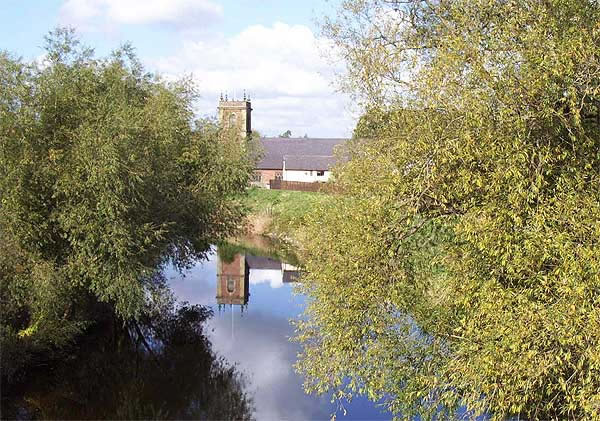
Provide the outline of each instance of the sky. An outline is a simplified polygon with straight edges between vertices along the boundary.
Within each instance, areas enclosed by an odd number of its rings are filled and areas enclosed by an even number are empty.
[[[177,78],[191,75],[196,82],[200,98],[196,104],[198,116],[215,116],[219,95],[227,93],[229,98],[241,98],[245,89],[252,101],[252,125],[264,136],[275,136],[288,130],[295,136],[328,137],[349,137],[360,113],[346,94],[340,93],[336,87],[337,76],[344,71],[343,63],[331,59],[333,49],[331,43],[319,35],[318,22],[324,16],[334,14],[337,0],[34,0],[0,0],[0,49],[9,51],[26,60],[36,59],[43,55],[43,37],[56,26],[70,26],[75,28],[80,39],[103,57],[126,42],[130,42],[149,71],[156,72],[167,78]]]

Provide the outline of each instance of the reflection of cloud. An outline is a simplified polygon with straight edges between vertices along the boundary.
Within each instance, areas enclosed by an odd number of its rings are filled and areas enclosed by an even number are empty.
[[[294,372],[293,367],[299,349],[297,345],[288,341],[288,337],[292,335],[292,328],[285,317],[264,313],[260,308],[250,307],[241,318],[239,306],[227,306],[224,313],[217,313],[209,322],[214,351],[248,375],[249,383],[249,391],[253,394],[257,411],[256,420],[281,420],[328,419],[332,408],[327,399],[305,395],[302,388],[302,379]],[[215,305],[216,288],[216,253],[209,254],[209,260],[193,267],[182,275],[173,269],[166,270],[165,273],[173,290],[179,299],[195,303]],[[250,269],[249,280],[250,285],[267,284],[272,288],[280,288],[283,284],[281,269]],[[273,297],[278,297],[278,301],[288,301],[290,292],[289,288],[281,288]],[[234,312],[234,319],[232,324],[231,314],[232,308]]]
[[[241,318],[240,306],[225,306],[225,312],[215,312],[215,316],[208,322],[207,331],[212,331],[210,338],[213,344],[213,350],[248,376],[248,392],[253,395],[256,408],[256,420],[284,420],[329,419],[335,407],[326,396],[319,397],[306,395],[303,391],[301,377],[295,373],[293,367],[301,348],[287,339],[294,334],[287,318],[296,316],[302,300],[292,296],[291,288],[278,288],[283,285],[281,269],[252,269],[250,274],[252,281],[251,295],[256,294]],[[198,264],[185,273],[185,277],[172,269],[165,270],[164,273],[178,299],[193,304],[216,305],[216,252],[209,254],[209,260]],[[390,419],[389,415],[380,414],[366,398],[358,397],[346,406],[348,413],[343,419]]]
[[[269,283],[272,288],[280,288],[283,284],[283,272],[279,269],[250,269],[249,274],[249,284],[254,285],[264,283]]]
[[[304,394],[302,387],[302,379],[292,369],[299,349],[297,345],[286,340],[292,333],[292,328],[286,319],[274,317],[261,312],[251,311],[242,318],[239,312],[234,309],[233,340],[232,331],[231,313],[221,314],[212,319],[210,323],[214,330],[211,338],[214,350],[247,374],[250,380],[250,390],[254,391],[257,420],[281,420],[328,419],[332,408],[325,397],[320,398]]]
[[[163,272],[168,280],[169,284],[179,301],[187,301],[192,304],[214,305],[216,301],[216,274],[217,270],[216,265],[216,253],[213,249],[208,256],[208,260],[197,264],[182,274],[173,268],[169,268]]]

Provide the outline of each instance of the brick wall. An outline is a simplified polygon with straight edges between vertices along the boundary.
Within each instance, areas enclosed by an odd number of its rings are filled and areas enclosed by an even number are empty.
[[[269,184],[270,180],[274,180],[278,174],[281,178],[283,173],[282,170],[257,170],[260,174],[261,177],[260,182],[264,184]]]

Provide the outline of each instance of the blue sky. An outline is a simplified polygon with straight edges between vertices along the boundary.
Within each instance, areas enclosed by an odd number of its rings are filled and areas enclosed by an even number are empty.
[[[0,29],[0,48],[10,51],[26,59],[41,57],[44,34],[58,25],[74,26],[83,42],[95,48],[98,55],[104,55],[126,41],[130,41],[149,70],[174,78],[191,74],[197,83],[201,98],[197,105],[198,115],[214,115],[220,91],[241,96],[242,89],[247,89],[252,97],[253,113],[253,126],[266,136],[273,136],[289,129],[297,136],[345,137],[350,135],[358,114],[347,97],[336,91],[334,72],[344,71],[341,63],[333,64],[326,57],[331,47],[319,34],[316,21],[324,15],[333,13],[336,1],[301,0],[119,0],[1,0],[0,7],[2,22]]]

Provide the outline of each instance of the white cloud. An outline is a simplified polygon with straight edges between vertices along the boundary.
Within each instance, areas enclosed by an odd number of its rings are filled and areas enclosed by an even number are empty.
[[[221,20],[224,15],[223,7],[214,0],[65,0],[60,11],[60,23],[72,25],[82,32],[101,32],[116,35],[124,25],[155,25],[175,29],[182,42],[173,44],[171,55],[146,60],[149,69],[159,70],[167,79],[192,73],[198,84],[201,97],[197,105],[199,115],[214,115],[220,93],[224,91],[241,98],[243,89],[247,90],[253,100],[252,126],[265,135],[273,136],[290,129],[294,136],[331,137],[349,136],[357,120],[347,97],[336,92],[332,85],[334,73],[344,70],[341,66],[333,67],[322,57],[323,51],[331,56],[336,50],[326,40],[316,37],[308,26],[277,23],[270,26],[252,25],[233,35],[227,36],[206,30],[207,24]]]
[[[253,127],[267,135],[275,135],[289,129],[296,136],[307,134],[314,137],[349,136],[356,121],[349,107],[350,103],[347,97],[336,92],[333,87],[334,73],[343,69],[331,65],[322,55],[324,51],[332,51],[333,47],[325,40],[316,37],[307,26],[276,23],[272,26],[252,25],[232,37],[215,37],[209,40],[186,40],[173,55],[155,60],[149,65],[168,75],[192,74],[198,85],[202,98],[197,105],[201,114],[214,114],[220,92],[227,92],[240,98],[245,88],[253,99]]]
[[[167,1],[161,0],[67,0],[60,9],[60,22],[75,26],[81,30],[104,30],[112,25],[125,24],[164,24],[179,27],[188,27],[212,22],[221,18],[223,14],[223,7],[210,0],[171,0]]]

